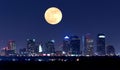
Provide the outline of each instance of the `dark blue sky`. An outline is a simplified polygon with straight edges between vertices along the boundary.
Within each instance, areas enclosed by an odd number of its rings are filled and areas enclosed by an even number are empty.
[[[118,0],[74,0],[30,0],[0,0],[0,42],[0,47],[6,46],[8,40],[12,40],[11,39],[16,41],[17,48],[27,47],[26,46],[26,39],[29,38],[35,38],[37,42],[44,42],[51,39],[55,39],[58,46],[59,45],[63,42],[62,41],[64,36],[67,35],[78,35],[81,39],[81,36],[87,33],[92,33],[93,37],[96,38],[97,34],[100,33],[105,33],[107,38],[106,39],[106,43],[114,45],[117,52],[120,52],[119,50],[120,48],[120,30],[119,32],[120,26],[120,1]],[[56,7],[57,7],[62,10],[63,16],[62,21],[57,25],[49,25],[44,19],[44,14],[46,9],[53,6]]]

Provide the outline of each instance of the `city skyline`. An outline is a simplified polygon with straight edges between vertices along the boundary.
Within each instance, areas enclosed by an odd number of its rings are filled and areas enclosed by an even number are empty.
[[[33,38],[37,40],[37,42],[45,42],[49,40],[53,39],[56,41],[57,45],[60,45],[62,43],[63,39],[64,36],[69,35],[67,36],[76,35],[80,37],[80,38],[87,33],[91,33],[93,36],[95,40],[98,33],[103,33],[106,35],[106,39],[107,39],[106,43],[114,46],[116,50],[116,52],[119,52],[120,47],[119,41],[120,41],[119,37],[120,33],[118,30],[119,30],[120,23],[119,19],[120,16],[119,1],[110,1],[112,0],[106,1],[102,0],[100,1],[92,0],[82,1],[78,0],[74,1],[73,0],[69,1],[59,0],[60,1],[38,0],[35,1],[31,0],[27,1],[23,0],[17,0],[19,1],[13,0],[3,0],[5,1],[0,1],[0,42],[0,49],[2,46],[6,46],[8,40],[15,40],[17,48],[21,48],[26,47],[26,40],[30,38],[34,39]],[[63,17],[61,22],[57,25],[50,25],[46,22],[44,18],[44,14],[47,8],[52,7],[54,6],[58,8],[62,11]]]
[[[2,47],[0,51],[3,50],[5,50],[6,47],[6,50],[12,50],[12,52],[20,53],[19,52],[20,50],[25,49],[28,51],[26,52],[34,53],[40,51],[41,51],[41,49],[38,47],[40,46],[42,47],[42,51],[44,54],[48,48],[49,47],[50,49],[51,45],[53,49],[54,47],[54,52],[58,52],[59,51],[68,53],[66,52],[70,52],[74,50],[74,52],[78,52],[79,54],[86,55],[95,55],[95,54],[100,52],[100,56],[102,52],[103,56],[106,53],[108,45],[109,46],[113,46],[111,47],[115,48],[114,45],[106,43],[107,39],[105,38],[108,36],[104,35],[106,34],[100,33],[96,35],[96,39],[94,39],[94,37],[90,34],[92,33],[88,33],[83,36],[82,37],[82,38],[78,36],[75,35],[71,36],[67,36],[63,37],[63,40],[62,40],[60,45],[55,45],[57,44],[56,41],[57,40],[48,40],[45,42],[40,41],[42,42],[35,41],[37,40],[34,38],[26,39],[26,45],[25,43],[24,47],[18,48],[16,45],[16,41],[12,40],[9,40],[7,44],[5,45],[7,46]],[[115,53],[118,54],[120,54],[116,52],[116,48],[115,51]]]

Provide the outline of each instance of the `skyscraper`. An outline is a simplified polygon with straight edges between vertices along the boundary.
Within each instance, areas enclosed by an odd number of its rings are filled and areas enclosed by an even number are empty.
[[[19,49],[19,54],[24,56],[25,55],[26,56],[27,55],[27,51],[26,48],[21,48],[23,49]]]
[[[35,47],[36,47],[35,43],[35,39],[27,39],[27,50],[28,54],[36,53],[35,52]]]
[[[106,47],[106,53],[108,56],[112,56],[115,55],[115,50],[114,46],[110,45],[109,45],[107,46]]]
[[[97,37],[97,54],[101,56],[104,56],[105,54],[105,34],[98,34]]]
[[[11,40],[8,41],[8,47],[7,45],[8,49],[7,51],[6,49],[6,55],[14,55],[16,52],[16,46],[15,41]]]
[[[89,33],[84,36],[83,37],[83,49],[84,47],[83,51],[84,55],[89,55],[90,56],[94,55],[94,42],[92,38],[90,33]]]
[[[80,54],[80,40],[78,36],[71,36],[70,39],[70,47],[72,54]]]
[[[53,40],[51,40],[45,43],[46,49],[46,53],[52,54],[50,53],[55,53],[55,49],[54,44],[55,41]]]
[[[9,40],[8,45],[8,49],[11,50],[16,50],[16,46],[15,41],[11,40]]]
[[[34,50],[34,54],[35,52],[36,54],[39,53],[39,45],[37,44],[35,44]]]
[[[63,42],[63,52],[67,53],[66,54],[70,52],[70,38],[67,36],[65,36]]]

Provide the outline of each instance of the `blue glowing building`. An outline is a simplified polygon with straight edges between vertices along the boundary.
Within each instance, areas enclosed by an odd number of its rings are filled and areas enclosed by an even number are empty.
[[[74,54],[80,54],[81,53],[80,50],[80,38],[77,36],[71,36],[70,39],[70,49],[73,55]]]
[[[69,36],[65,36],[63,42],[63,50],[66,54],[70,52],[70,40]]]
[[[105,34],[98,34],[97,37],[97,55],[102,56],[106,55],[105,54]]]

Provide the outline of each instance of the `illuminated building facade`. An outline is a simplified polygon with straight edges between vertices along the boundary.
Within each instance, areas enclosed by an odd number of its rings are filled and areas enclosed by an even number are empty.
[[[6,55],[15,55],[16,51],[16,46],[15,41],[11,40],[8,41],[8,47],[7,45],[8,49],[6,51]]]
[[[45,44],[46,48],[46,53],[52,54],[50,53],[55,53],[55,51],[54,42],[56,41],[52,40],[50,41],[49,41]]]
[[[24,56],[25,55],[26,57],[27,53],[27,49],[25,48],[23,48],[19,50],[19,54]]]
[[[107,46],[106,47],[106,53],[108,56],[112,56],[115,55],[115,50],[114,46],[110,45],[109,45]]]
[[[39,45],[37,44],[38,45],[35,44],[34,51],[34,53],[37,53],[35,54],[39,53]]]
[[[8,55],[7,50],[8,52],[8,47],[3,47],[5,48],[2,48],[0,52],[0,56],[7,56]]]
[[[105,54],[105,34],[98,34],[97,37],[97,55],[102,56],[106,55]]]
[[[40,45],[39,44],[38,52],[41,53],[43,52],[42,46]]]
[[[16,50],[16,46],[15,41],[11,40],[8,42],[8,49],[11,50]]]
[[[84,50],[83,48],[84,55],[86,55],[93,56],[94,54],[94,42],[91,36],[91,34],[85,34],[87,35],[83,36],[83,46]]]
[[[70,52],[70,40],[68,36],[65,36],[63,42],[63,52],[67,53],[66,54]]]
[[[80,40],[78,36],[71,36],[70,39],[70,49],[73,55],[74,54],[80,54]]]
[[[27,39],[27,50],[28,54],[36,53],[35,52],[35,47],[36,47],[35,43],[35,39]]]

